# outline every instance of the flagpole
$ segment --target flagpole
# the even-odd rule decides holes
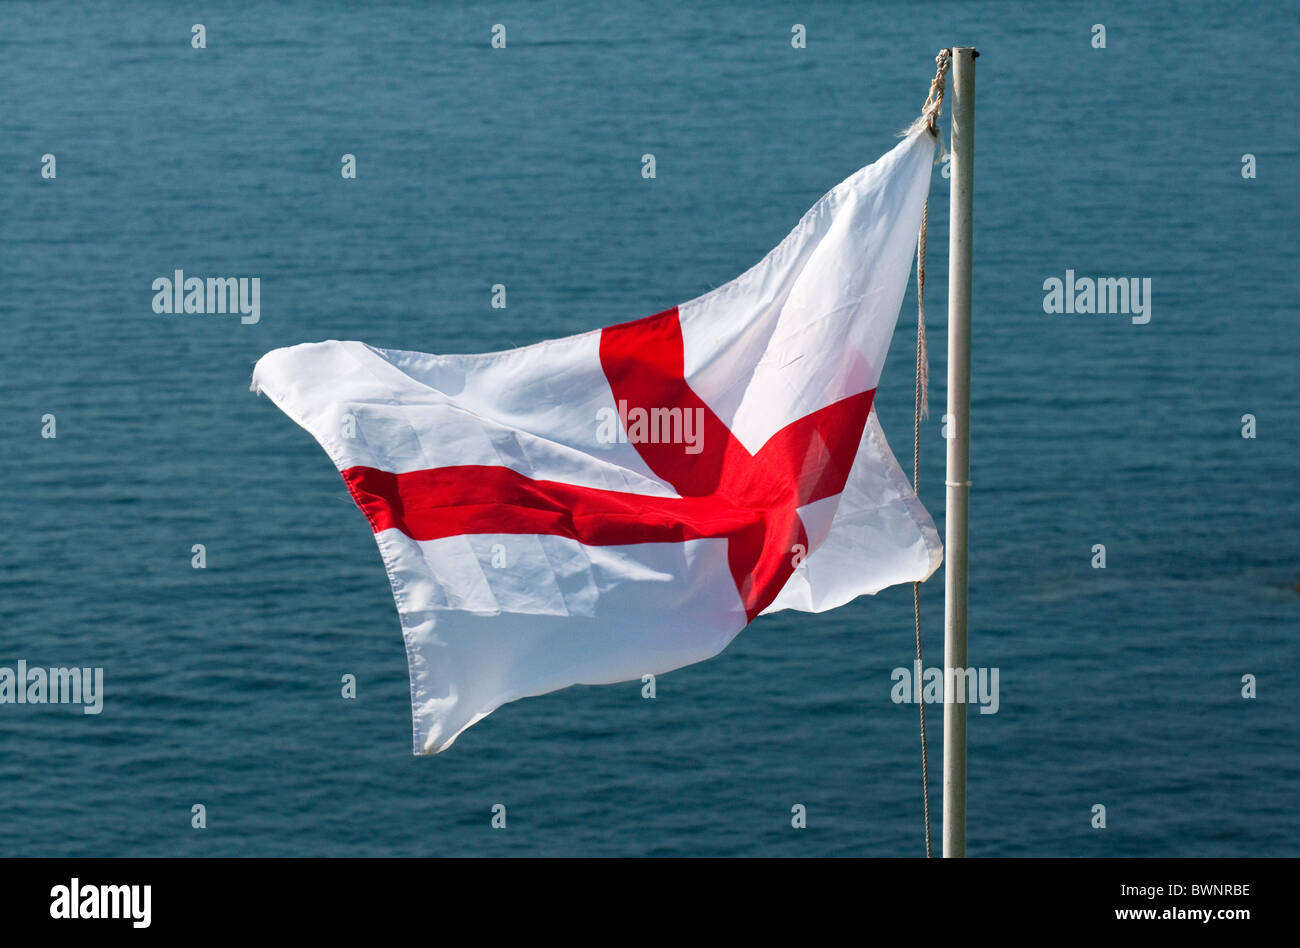
[[[949,431],[946,462],[945,566],[945,647],[944,762],[942,852],[944,857],[966,856],[966,701],[953,699],[952,686],[958,683],[964,688],[967,663],[967,543],[969,487],[970,313],[972,277],[972,202],[974,130],[974,81],[976,49],[956,46],[952,51],[951,145],[947,411]]]

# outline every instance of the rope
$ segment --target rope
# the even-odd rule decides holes
[[[913,490],[919,499],[919,441],[921,420],[929,417],[928,394],[928,354],[925,329],[924,304],[925,270],[928,218],[928,196],[924,206],[918,239],[917,260],[917,290],[918,306],[914,427]],[[939,135],[938,125],[944,92],[945,78],[951,62],[951,50],[943,49],[936,57],[936,75],[933,80],[918,123],[924,122],[924,126],[934,137]],[[931,827],[928,784],[928,749],[924,695],[919,703],[926,858],[931,858]],[[913,582],[913,587],[917,668],[924,669],[919,598],[920,582]],[[913,682],[913,688],[921,688],[921,681]]]
[[[936,55],[936,76],[932,81],[927,98],[922,110],[922,115],[926,120],[927,127],[932,134],[938,135],[938,120],[941,114],[941,107],[944,94],[945,78],[951,63],[951,49],[945,48]]]

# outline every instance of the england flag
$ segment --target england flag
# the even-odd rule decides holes
[[[415,754],[437,753],[501,704],[574,685],[621,682],[668,671],[715,656],[759,614],[787,609],[821,612],[894,584],[926,580],[942,559],[938,534],[886,443],[872,403],[904,295],[934,158],[936,137],[922,128],[824,195],[780,244],[745,274],[692,301],[641,319],[508,351],[474,355],[435,355],[332,340],[273,350],[257,362],[252,384],[315,438],[330,457],[374,533],[395,598],[409,658]]]

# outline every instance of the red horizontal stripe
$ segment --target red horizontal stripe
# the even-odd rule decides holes
[[[395,474],[370,467],[356,466],[342,472],[350,491],[376,532],[395,528],[415,540],[425,541],[466,534],[547,534],[564,536],[592,546],[681,541],[731,535],[749,524],[761,511],[720,503],[715,497],[676,498],[582,487],[562,482],[535,480],[505,467],[466,465]]]
[[[753,456],[685,381],[683,374],[683,341],[676,309],[604,330],[601,337],[600,359],[615,401],[649,411],[656,408],[691,412],[702,421],[702,438],[692,455],[682,443],[636,443],[636,450],[653,472],[675,488],[680,497],[660,497],[533,479],[505,467],[466,465],[395,474],[370,467],[353,467],[341,472],[352,494],[376,532],[394,528],[417,541],[472,534],[542,534],[563,536],[591,546],[678,542],[706,538],[727,538],[729,567],[750,620],[773,601],[793,573],[796,553],[811,553],[797,508],[843,491],[872,404],[874,390],[850,396],[785,426]]]

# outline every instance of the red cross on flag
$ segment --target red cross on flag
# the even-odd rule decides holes
[[[409,663],[416,754],[441,752],[469,727],[506,702],[578,684],[614,683],[662,673],[717,655],[758,614],[786,609],[820,612],[891,585],[928,578],[942,559],[938,535],[886,442],[871,405],[908,281],[936,140],[922,129],[821,197],[784,241],[744,275],[688,303],[639,320],[508,351],[476,355],[433,355],[334,340],[274,350],[257,362],[252,383],[324,447],[374,531],[400,615]]]

